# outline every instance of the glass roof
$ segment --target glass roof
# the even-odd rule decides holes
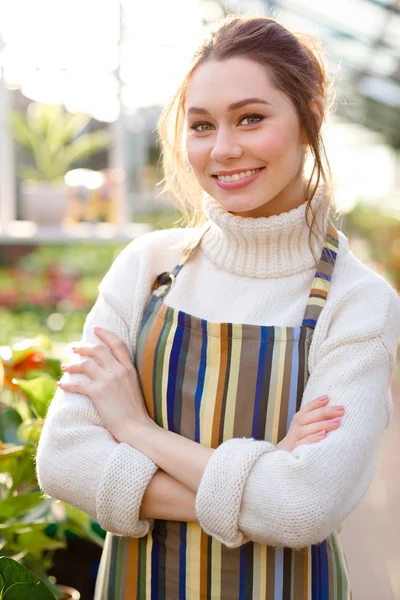
[[[228,12],[270,14],[296,30],[311,33],[324,43],[329,69],[338,76],[336,90],[341,99],[337,106],[338,114],[358,121],[384,134],[390,143],[400,146],[400,0],[142,0],[134,2],[126,0],[68,0],[68,10],[60,12],[60,4],[50,0],[0,0],[0,74],[10,87],[17,88],[29,98],[52,102],[63,102],[69,110],[82,110],[100,120],[113,121],[118,117],[121,103],[127,112],[134,112],[138,107],[163,105],[173,92],[193,52],[209,25]]]
[[[253,0],[247,0],[245,11],[242,0],[229,0],[223,3],[229,11],[242,13],[265,14],[273,16],[293,29],[314,35],[323,42],[329,68],[334,74],[341,73],[335,80],[336,95],[341,99],[337,104],[337,111],[339,115],[358,122],[383,134],[389,143],[400,148],[400,0],[305,0]]]

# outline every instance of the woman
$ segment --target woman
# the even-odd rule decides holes
[[[159,122],[167,188],[183,200],[203,198],[204,227],[153,232],[130,243],[117,259],[99,287],[99,297],[87,319],[81,344],[74,348],[80,362],[64,366],[65,375],[50,408],[37,453],[38,478],[45,493],[74,504],[99,521],[107,535],[96,588],[96,599],[200,599],[337,600],[351,597],[344,559],[336,529],[364,496],[372,477],[379,443],[390,416],[391,402],[389,388],[399,335],[400,307],[394,289],[350,254],[346,237],[329,222],[329,172],[320,131],[325,115],[327,77],[321,61],[310,40],[294,35],[270,18],[238,17],[226,19],[197,52],[186,78]],[[304,169],[308,153],[315,167],[307,180]]]

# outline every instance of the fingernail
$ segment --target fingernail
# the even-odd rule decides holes
[[[93,326],[93,330],[95,331],[102,330],[102,328],[98,326]]]
[[[63,371],[64,369],[65,371],[66,365],[60,365],[60,367]]]
[[[317,398],[317,401],[321,402],[325,401],[328,397],[327,395],[323,395],[323,396]]]
[[[341,406],[337,405],[339,406],[334,407],[339,410],[344,410],[345,408],[344,406],[340,405]]]
[[[318,436],[322,437],[326,434],[326,430],[324,430],[320,432],[319,431]]]
[[[330,421],[333,423],[338,423],[342,420],[341,419],[340,417],[336,417],[338,418],[334,418]]]

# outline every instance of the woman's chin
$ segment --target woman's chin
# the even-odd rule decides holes
[[[244,195],[238,196],[239,195],[231,196],[227,194],[223,195],[219,194],[215,194],[213,197],[225,210],[231,213],[237,214],[239,216],[252,216],[247,214],[256,211],[265,205],[265,198],[264,198],[258,202],[255,201],[254,197],[249,197]]]

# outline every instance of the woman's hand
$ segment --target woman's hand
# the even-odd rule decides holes
[[[105,344],[73,346],[73,351],[85,358],[81,362],[62,365],[62,371],[69,373],[78,373],[86,375],[91,381],[63,382],[59,381],[58,386],[65,391],[86,395],[92,400],[106,427],[118,442],[124,441],[127,427],[131,428],[136,425],[155,425],[148,414],[143,398],[137,372],[132,362],[126,344],[110,331],[94,327],[95,335]]]
[[[314,443],[323,439],[327,433],[336,429],[340,426],[340,419],[344,412],[344,406],[327,406],[328,400],[328,396],[324,396],[311,402],[306,406],[302,408],[293,416],[288,433],[277,445],[278,449],[286,450],[290,452],[300,445]]]

